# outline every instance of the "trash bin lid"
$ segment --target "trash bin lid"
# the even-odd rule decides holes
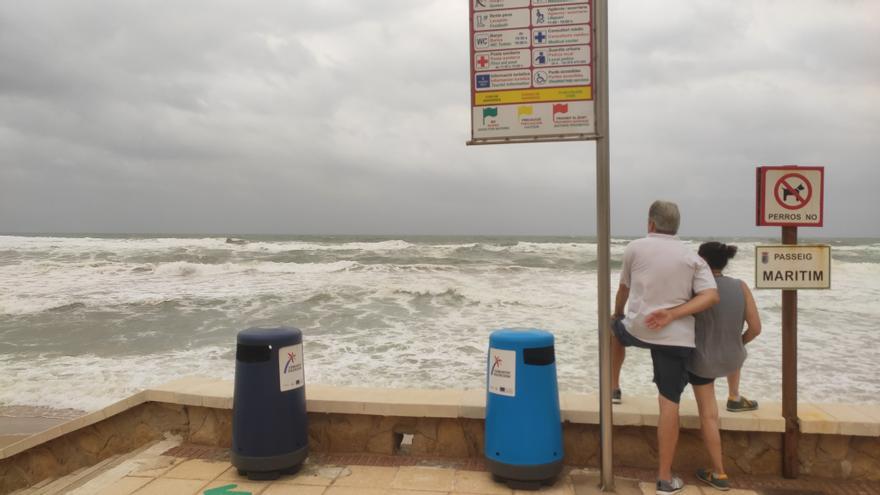
[[[491,333],[490,338],[490,345],[495,346],[500,346],[512,349],[521,349],[545,347],[553,346],[554,340],[553,334],[545,330],[533,329],[500,329]]]
[[[298,344],[302,342],[302,331],[293,327],[252,327],[239,332],[237,338],[237,343],[248,345],[285,345]]]

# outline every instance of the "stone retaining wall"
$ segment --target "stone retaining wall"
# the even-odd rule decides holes
[[[314,452],[396,454],[404,433],[413,435],[411,445],[407,450],[410,455],[449,457],[483,457],[483,420],[460,418],[410,418],[363,415],[310,413],[310,447]],[[800,444],[801,473],[821,477],[872,480],[880,480],[880,438],[836,435],[814,435],[804,434]],[[732,474],[773,475],[782,476],[782,434],[770,432],[727,431],[721,430],[725,467]],[[620,426],[614,428],[614,463],[618,466],[652,469],[658,466],[656,428],[645,426]],[[599,425],[564,423],[565,464],[588,467],[599,467]],[[709,461],[698,430],[682,429],[674,465],[676,469],[685,472],[708,466]]]
[[[226,385],[214,383],[211,393],[148,391],[0,450],[0,493],[6,493],[94,465],[112,456],[133,451],[170,433],[180,435],[186,442],[223,447],[231,446],[232,426],[231,396]],[[400,403],[401,391],[397,391],[398,400],[343,400],[334,395],[351,395],[350,391],[328,390],[314,392],[309,406],[310,450],[323,453],[365,453],[456,458],[481,458],[483,454],[483,414],[479,395],[464,393],[461,398],[451,391],[407,393],[416,397]],[[825,429],[836,433],[803,433],[799,452],[802,474],[836,479],[880,480],[880,436],[863,434],[862,430],[877,426],[861,414],[853,424],[814,420],[806,428]],[[782,433],[774,431],[776,418],[763,419],[727,417],[721,431],[726,468],[731,474],[782,475]],[[638,414],[621,409],[615,410],[614,463],[620,467],[656,468],[657,459],[656,429],[649,414]],[[599,465],[599,425],[593,422],[594,411],[584,407],[563,410],[565,463],[576,466],[595,467]],[[689,413],[683,417],[675,468],[684,472],[709,465],[697,428],[698,418]],[[569,407],[584,398],[563,396],[563,400]],[[748,425],[771,425],[764,431],[749,431]],[[844,434],[843,428],[851,428],[856,435]],[[199,384],[189,381],[188,388]]]
[[[169,433],[181,435],[186,442],[223,447],[231,446],[232,410],[226,409],[148,402],[0,460],[0,493],[5,493],[93,465],[114,455],[132,451]],[[367,453],[391,455],[400,454],[403,435],[411,435],[411,443],[405,446],[406,455],[457,458],[479,458],[483,456],[483,419],[408,417],[309,412],[310,450],[323,453]],[[800,443],[801,474],[821,477],[849,479],[880,480],[880,437],[804,434]],[[782,434],[773,432],[722,431],[725,467],[732,474],[781,475],[782,453]],[[614,461],[617,466],[653,469],[657,462],[656,428],[649,426],[616,426],[614,432]],[[599,465],[599,425],[568,423],[564,424],[565,463],[570,465],[595,467]],[[685,472],[707,465],[708,461],[698,430],[682,429],[675,464],[676,469]]]
[[[227,438],[231,438],[231,422],[227,428],[215,419],[230,416],[224,411],[213,411],[202,408],[190,408],[185,406],[149,402],[132,408],[111,417],[68,433],[9,457],[0,459],[0,493],[6,493],[35,484],[45,479],[56,478],[96,464],[115,455],[130,452],[148,443],[161,439],[167,432],[207,440],[207,422],[222,430],[230,430]],[[201,429],[190,432],[190,425],[203,425]],[[202,421],[209,416],[212,420]]]

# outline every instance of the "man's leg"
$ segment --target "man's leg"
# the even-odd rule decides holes
[[[693,349],[689,348],[666,346],[655,346],[651,351],[655,383],[658,389],[659,418],[657,431],[658,439],[658,479],[669,481],[673,479],[672,472],[672,466],[679,436],[679,400],[688,380],[686,361]]]
[[[626,349],[620,342],[616,336],[612,333],[611,340],[611,355],[612,377],[611,379],[612,383],[612,390],[616,390],[620,388],[620,375],[625,357]]]
[[[665,480],[672,480],[672,465],[675,454],[679,433],[679,404],[668,399],[658,394],[659,406],[659,419],[657,432],[658,438],[658,454],[659,460],[658,479]]]
[[[697,403],[698,407],[701,424],[701,431],[703,438],[704,444],[709,454],[715,474],[725,474],[723,466],[721,441],[719,429],[718,412],[714,386],[714,382],[703,385],[692,385]]]

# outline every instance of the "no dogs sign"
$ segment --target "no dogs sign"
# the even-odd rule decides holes
[[[757,167],[757,226],[823,226],[823,199],[824,167],[779,166],[781,167]]]

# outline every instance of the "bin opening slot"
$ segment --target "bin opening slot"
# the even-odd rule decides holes
[[[547,346],[549,347],[529,348],[523,350],[524,363],[528,365],[549,365],[555,363],[555,357],[554,346]]]
[[[242,362],[262,362],[269,361],[271,357],[271,346],[265,345],[257,345],[237,344],[236,355],[236,360]]]

